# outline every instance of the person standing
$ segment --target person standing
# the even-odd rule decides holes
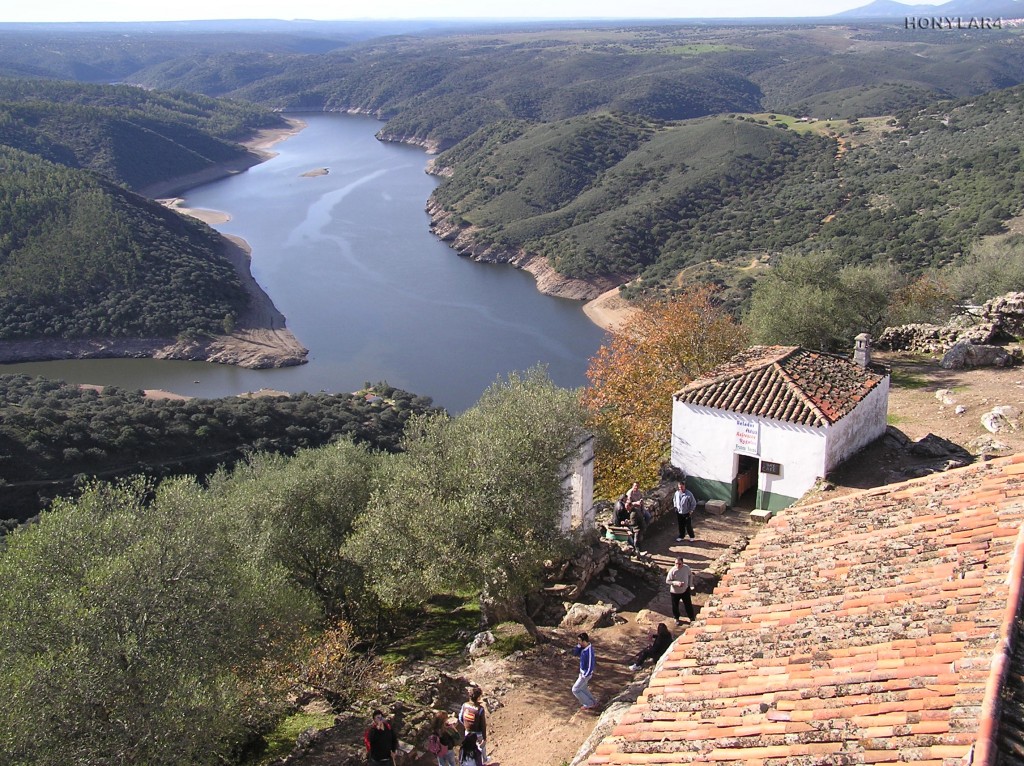
[[[696,501],[694,495],[686,489],[685,482],[680,481],[677,485],[677,489],[673,496],[673,505],[677,515],[678,533],[677,542],[682,541],[688,532],[690,539],[695,539],[694,531],[692,523],[692,515],[696,507]]]
[[[693,576],[691,568],[686,564],[682,558],[677,557],[674,565],[667,574],[666,581],[669,585],[672,605],[672,611],[677,625],[681,624],[679,609],[680,599],[684,604],[687,615],[691,623],[695,618],[695,612],[690,595],[693,583]]]
[[[588,712],[594,712],[597,708],[596,701],[589,691],[589,683],[594,671],[595,663],[593,646],[586,631],[577,636],[577,644],[573,651],[574,655],[579,658],[579,677],[572,687],[572,692],[581,704],[581,710]]]
[[[474,685],[468,688],[468,699],[460,708],[458,719],[462,724],[466,734],[474,733],[476,735],[474,743],[479,750],[483,761],[487,761],[486,749],[487,741],[487,727],[486,710],[482,702],[482,688]]]
[[[374,710],[372,716],[372,722],[364,734],[364,741],[367,751],[367,760],[368,766],[395,766],[395,756],[398,746],[398,739],[389,722],[387,722],[381,710]]]
[[[626,494],[626,508],[627,512],[638,506],[642,506],[643,497],[643,493],[639,486],[638,482],[634,482]]]
[[[468,732],[465,737],[460,748],[460,766],[483,766],[484,762],[484,758],[481,750],[479,746],[479,741],[475,732]]]

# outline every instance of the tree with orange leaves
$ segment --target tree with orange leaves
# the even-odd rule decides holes
[[[744,346],[744,331],[714,300],[715,289],[708,285],[697,285],[675,295],[643,302],[637,311],[591,359],[587,374],[590,384],[584,391],[583,400],[589,414],[589,426],[598,436],[595,470],[595,496],[607,498],[614,497],[635,481],[648,486],[656,480],[659,466],[670,450],[672,394],[695,378],[734,355]]]

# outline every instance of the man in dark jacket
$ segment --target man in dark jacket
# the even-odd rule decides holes
[[[396,766],[394,757],[398,747],[398,739],[391,726],[386,720],[381,710],[374,710],[371,724],[364,734],[364,741],[367,751],[367,758],[368,766]]]

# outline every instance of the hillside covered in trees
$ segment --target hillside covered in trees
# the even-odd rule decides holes
[[[108,86],[44,80],[0,79],[0,143],[71,168],[89,170],[132,189],[203,170],[218,164],[250,158],[248,151],[235,142],[259,129],[285,126],[281,116],[250,104],[215,99],[185,92],[158,92],[125,85]]]
[[[38,512],[44,500],[72,491],[76,478],[101,475],[108,479],[143,472],[160,477],[182,473],[207,473],[252,452],[289,453],[349,438],[374,449],[397,451],[404,426],[411,416],[435,412],[431,400],[379,383],[357,394],[302,394],[286,397],[272,397],[174,400],[146,398],[142,392],[110,387],[98,390],[20,375],[0,375],[0,502],[6,514],[24,519]]]
[[[282,109],[358,109],[389,120],[384,133],[449,147],[484,126],[504,118],[540,123],[604,111],[618,111],[657,119],[676,120],[730,112],[783,111],[843,118],[879,114],[930,102],[937,97],[965,97],[1024,81],[1024,51],[1015,32],[953,36],[916,33],[882,26],[694,26],[670,24],[625,25],[621,24],[503,26],[444,34],[407,35],[366,41],[320,56],[277,55],[238,51],[154,64],[125,77],[150,87],[173,88],[244,99]]]
[[[169,337],[224,333],[247,306],[248,298],[233,267],[223,255],[224,240],[209,228],[128,191],[227,163],[257,161],[236,140],[262,128],[283,125],[281,117],[251,105],[216,101],[204,96],[159,93],[128,86],[104,86],[40,80],[0,80],[0,339],[107,337]]]
[[[541,254],[565,276],[625,281],[640,277],[627,294],[671,288],[681,279],[711,279],[730,285],[729,304],[743,304],[759,271],[745,268],[755,259],[767,262],[783,253],[828,248],[846,263],[892,260],[909,273],[955,261],[983,234],[997,233],[1023,202],[1018,181],[1019,125],[1024,56],[1020,30],[987,30],[957,35],[939,35],[878,25],[692,27],[672,24],[606,25],[523,24],[371,37],[335,26],[277,25],[250,35],[155,27],[141,39],[112,30],[1,31],[0,71],[32,72],[36,79],[0,82],[0,135],[7,144],[52,162],[93,170],[135,189],[157,176],[226,160],[237,149],[225,141],[280,118],[264,110],[355,110],[387,119],[380,136],[444,149],[435,166],[446,177],[435,195],[436,206],[477,248]],[[41,77],[67,76],[68,60],[84,80],[105,72],[159,91],[47,81]],[[203,296],[204,317],[182,330],[212,332],[232,314],[230,303]],[[871,124],[865,118],[892,114],[893,125]],[[63,52],[61,65],[39,54],[46,49]],[[815,119],[799,125],[785,115]],[[148,153],[158,161],[138,163]]]
[[[266,52],[237,39],[197,48],[193,37],[175,56],[166,32],[148,38],[145,56],[124,54],[119,73],[130,82],[252,102],[278,110],[359,110],[388,120],[380,135],[445,150],[435,164],[445,178],[434,200],[477,248],[543,254],[559,273],[578,278],[641,279],[628,294],[674,286],[680,275],[730,284],[729,303],[740,305],[759,273],[742,271],[754,259],[827,247],[847,263],[891,260],[910,273],[958,260],[981,235],[995,233],[1024,203],[1016,181],[1021,91],[1011,87],[1024,81],[1024,51],[1019,30],[988,30],[960,35],[936,35],[872,24],[820,26],[541,25],[537,24],[353,39],[321,37],[317,51],[307,30],[297,28],[292,50],[270,35]],[[11,48],[0,55],[11,66],[28,64],[28,54]],[[104,53],[93,54],[109,64],[120,43],[108,36]],[[892,126],[870,125],[864,118],[891,114]],[[811,116],[817,128],[796,124],[784,115]],[[73,55],[88,62],[90,49],[79,42]]]
[[[617,114],[536,125],[503,122],[482,130],[439,156],[434,165],[446,178],[433,197],[458,226],[471,230],[472,240],[507,252],[522,250],[544,254],[558,271],[574,277],[609,276],[642,277],[630,292],[674,285],[680,271],[709,263],[703,274],[713,278],[748,265],[753,259],[787,251],[832,250],[843,263],[893,262],[909,275],[957,261],[980,237],[1003,232],[1003,223],[1024,208],[1024,139],[1019,129],[1024,117],[1024,88],[1015,87],[961,102],[938,102],[865,129],[858,121],[822,121],[822,131],[808,125],[740,115],[663,123]]]

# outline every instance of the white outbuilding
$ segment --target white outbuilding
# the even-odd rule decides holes
[[[870,338],[864,334],[858,336],[854,359],[792,346],[754,346],[674,394],[673,404],[671,462],[687,476],[687,486],[699,500],[720,500],[734,506],[754,494],[754,508],[773,512],[792,504],[829,472],[885,432],[889,386],[889,370],[870,361]]]

